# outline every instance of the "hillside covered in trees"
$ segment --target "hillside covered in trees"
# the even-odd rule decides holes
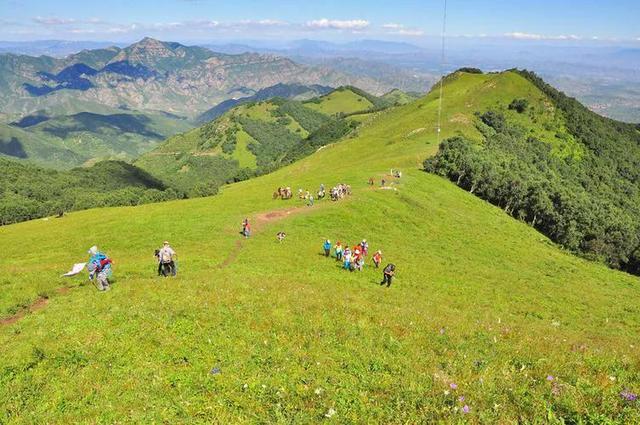
[[[2,174],[0,181],[0,225],[8,224],[47,216],[62,214],[69,211],[100,207],[134,205],[175,199],[183,196],[172,188],[168,188],[158,180],[135,166],[119,161],[104,161],[87,168],[77,168],[67,171],[60,171],[42,168],[8,159],[0,158],[0,167]]]
[[[392,103],[353,87],[341,87],[325,95],[304,101],[276,98],[266,101],[250,102],[234,107],[216,119],[198,128],[171,138],[154,150],[143,155],[135,164],[161,180],[166,184],[190,196],[204,196],[216,193],[219,187],[226,183],[243,180],[270,172],[310,154],[321,147],[337,141],[351,133],[365,119],[372,113],[389,107]]]
[[[515,98],[508,102],[499,102],[477,112],[475,124],[482,136],[480,143],[463,134],[450,138],[441,143],[438,154],[424,161],[426,170],[449,178],[461,187],[502,208],[509,214],[528,223],[567,249],[591,259],[603,261],[612,267],[640,275],[640,126],[619,122],[599,116],[544,82],[534,74],[526,71],[518,71],[519,75],[535,85],[546,97],[543,107],[533,106],[528,98]],[[523,125],[522,117],[527,117],[532,125],[550,131],[549,135],[531,133],[531,128]],[[550,115],[552,119],[545,118],[542,108]]]

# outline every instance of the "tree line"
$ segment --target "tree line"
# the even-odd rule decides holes
[[[604,262],[613,268],[621,269],[634,274],[640,274],[640,127],[601,117],[545,83],[534,74],[526,71],[517,71],[542,90],[562,113],[568,131],[584,148],[583,155],[563,157],[554,153],[549,143],[529,136],[525,129],[509,122],[501,111],[489,110],[478,116],[478,127],[484,135],[484,143],[478,144],[462,137],[454,137],[443,141],[437,154],[424,162],[425,170],[448,178],[459,186],[503,209],[515,218],[525,221],[564,247],[587,258]],[[527,109],[527,103],[515,98],[509,108],[518,111]]]

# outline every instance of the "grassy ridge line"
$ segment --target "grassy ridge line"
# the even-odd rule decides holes
[[[1,294],[3,305],[35,282],[51,289],[64,281],[41,279],[72,262],[96,240],[117,260],[118,288],[100,298],[89,287],[72,291],[73,296],[54,298],[45,311],[25,317],[17,327],[0,329],[0,343],[9,348],[0,360],[3,381],[0,403],[18,421],[35,417],[43,421],[87,420],[114,421],[223,421],[316,422],[332,407],[340,421],[400,423],[459,419],[457,396],[465,395],[472,412],[468,420],[487,423],[594,415],[628,423],[639,417],[636,409],[625,407],[618,394],[622,387],[638,386],[638,353],[629,345],[638,339],[637,279],[563,253],[532,229],[442,179],[417,170],[423,158],[436,151],[433,129],[437,103],[434,95],[380,115],[360,130],[359,137],[328,147],[310,157],[267,176],[225,187],[218,197],[136,207],[77,212],[56,223],[38,221],[0,228],[0,239],[16,247],[0,265],[0,275],[13,277],[4,284],[15,289]],[[241,218],[293,204],[269,199],[274,187],[285,184],[311,189],[338,180],[353,184],[354,196],[345,202],[320,204],[320,210],[267,225],[243,246],[235,261],[221,271],[215,269],[236,242]],[[319,255],[321,240],[330,236],[353,244],[364,236],[399,266],[396,286],[387,291],[375,285],[380,274],[368,268],[362,273],[347,273]],[[158,281],[153,276],[152,247],[168,237],[181,255],[179,279]],[[397,191],[369,189],[365,183],[368,176],[382,177],[393,166],[406,171]],[[472,126],[462,122],[445,126],[445,136],[474,130]],[[557,376],[560,394],[554,397],[545,375]],[[275,232],[282,229],[290,235],[282,245],[274,241]],[[207,371],[219,364],[223,373],[212,378]],[[492,77],[468,77],[478,85]],[[443,395],[453,381],[460,390]],[[450,91],[450,102],[465,97]],[[445,109],[445,122],[451,123],[452,114]]]

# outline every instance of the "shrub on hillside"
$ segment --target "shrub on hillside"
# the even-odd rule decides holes
[[[529,105],[529,103],[527,99],[521,98],[519,99],[515,99],[509,104],[508,109],[517,111],[518,113],[522,113],[526,111]]]

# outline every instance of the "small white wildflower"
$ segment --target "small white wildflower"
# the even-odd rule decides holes
[[[614,376],[609,376],[609,379],[612,381],[616,381],[616,377]]]
[[[317,395],[321,394],[323,390],[321,389],[323,388],[319,388],[315,389],[314,393]]]
[[[450,394],[450,391],[448,390],[444,390],[444,395],[446,396]]]
[[[245,383],[243,386],[243,390],[249,389],[248,388],[248,384]]]
[[[327,412],[326,414],[325,412],[325,417],[330,418],[336,414],[336,411],[332,408],[330,408]]]

